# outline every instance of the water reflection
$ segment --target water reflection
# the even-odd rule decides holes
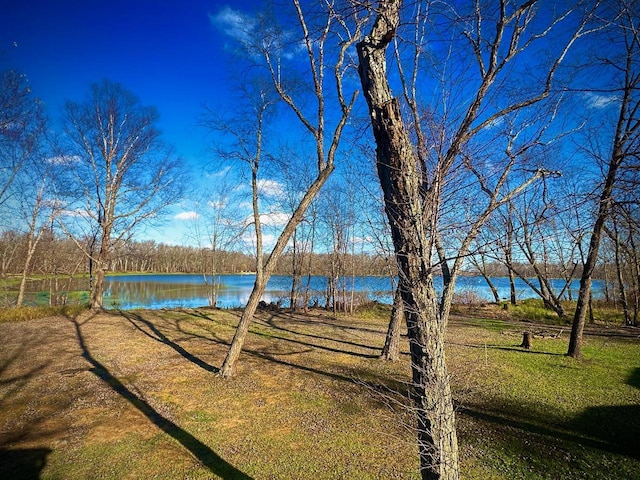
[[[130,309],[143,308],[155,309],[168,308],[195,308],[209,305],[211,278],[198,274],[146,274],[142,275],[110,275],[105,281],[104,306],[108,308]],[[88,277],[62,281],[56,286],[51,279],[29,282],[29,303],[46,304],[52,298],[59,298],[58,302],[83,303],[88,301]],[[217,306],[223,308],[243,307],[247,302],[255,281],[255,275],[216,275],[216,282],[219,286]],[[340,282],[349,292],[352,287],[359,297],[391,304],[393,284],[389,277],[370,277],[345,278]],[[276,275],[271,277],[262,300],[268,303],[272,302],[287,306],[291,287],[291,276]],[[493,297],[486,283],[481,277],[465,276],[458,279],[456,293],[471,292],[476,298],[492,301]],[[313,276],[302,280],[301,290],[309,289],[309,303],[324,306],[328,280],[325,276]],[[519,299],[537,297],[526,283],[518,278],[516,285]],[[494,278],[493,281],[501,298],[507,298],[509,294],[508,278]],[[593,281],[594,297],[602,297],[603,282],[597,280]],[[563,285],[562,280],[553,280],[551,285],[559,291]],[[573,299],[579,287],[579,283],[576,279],[572,284]],[[435,277],[436,287],[441,289],[441,278]]]
[[[209,295],[211,287],[211,278],[200,275],[179,274],[175,275],[119,275],[109,276],[105,283],[104,306],[123,309],[146,308],[191,308],[209,305]],[[223,308],[243,307],[247,302],[255,281],[255,275],[216,275],[216,282],[219,286],[217,306]],[[349,290],[353,282],[355,292],[364,292],[370,299],[385,302],[391,302],[391,280],[387,277],[358,277],[348,280]],[[275,275],[270,278],[262,300],[268,303],[279,303],[284,306],[288,305],[288,299],[291,287],[291,276]],[[303,280],[303,289],[309,282],[310,303],[316,302],[322,306],[327,285],[327,277],[313,276]]]

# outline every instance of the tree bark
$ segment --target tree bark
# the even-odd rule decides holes
[[[256,276],[256,281],[235,332],[228,352],[224,360],[219,373],[224,378],[231,378],[235,373],[236,363],[239,357],[250,325],[268,281],[276,266],[278,260],[297,226],[302,220],[307,209],[334,169],[334,165],[332,161],[320,171],[316,179],[310,186],[297,207],[294,213],[278,238],[274,247],[265,264],[261,277]]]
[[[403,302],[401,292],[399,286],[398,286],[395,291],[391,316],[383,348],[379,358],[383,360],[394,361],[398,361],[400,350],[400,330],[402,321],[404,317]]]
[[[105,270],[103,264],[100,260],[94,268],[95,272],[95,275],[90,293],[90,309],[101,309],[103,306],[103,294],[104,290]]]
[[[424,211],[430,207],[423,200],[417,165],[418,160],[401,116],[398,101],[392,96],[386,75],[386,49],[399,23],[399,12],[402,2],[398,0],[381,1],[372,30],[357,46],[361,84],[368,104],[376,145],[376,159],[378,174],[384,195],[385,209],[390,224],[399,272],[404,311],[408,330],[413,382],[413,401],[417,416],[417,431],[422,479],[459,479],[458,452],[453,404],[444,354],[444,340],[445,320],[441,315],[433,282],[433,269],[431,263],[433,240],[429,238],[429,222],[433,220],[434,211]]]
[[[604,224],[609,214],[613,191],[618,169],[622,162],[624,157],[621,144],[617,143],[614,147],[600,199],[598,212],[594,225],[587,255],[580,281],[580,285],[567,355],[577,359],[582,356],[582,336],[585,323],[589,297],[591,292],[592,276],[597,260]],[[622,121],[624,109],[624,105],[621,109],[621,117],[616,135],[616,142],[621,138]]]

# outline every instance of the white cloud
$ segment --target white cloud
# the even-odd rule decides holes
[[[77,163],[81,161],[81,157],[76,155],[58,155],[60,156],[55,156],[47,158],[46,162],[52,165],[68,165],[73,163]]]
[[[77,208],[75,209],[65,209],[61,211],[61,215],[63,216],[70,217],[83,218],[87,219],[91,217],[90,216],[89,214],[86,210],[78,208]]]
[[[241,237],[241,240],[244,244],[246,249],[253,251],[255,248],[256,243],[256,239],[255,232],[253,230],[245,232]],[[277,239],[276,235],[272,234],[263,234],[262,238],[263,244],[263,249],[267,250],[271,250],[275,245]]]
[[[255,48],[260,44],[260,49],[268,49],[272,54],[290,60],[300,51],[307,48],[303,42],[294,42],[292,33],[269,24],[259,24],[258,18],[227,6],[214,15],[209,13],[210,21],[214,26],[239,43],[252,55],[256,54]]]
[[[262,226],[268,226],[272,227],[283,226],[289,221],[290,215],[284,212],[272,212],[270,213],[264,213],[260,214],[260,221]],[[250,215],[245,218],[244,225],[247,226],[253,224],[253,217],[254,216]]]
[[[185,211],[177,214],[172,217],[176,220],[194,220],[198,218],[199,218],[199,214],[197,212],[193,211]]]
[[[259,180],[258,185],[259,193],[267,196],[276,197],[280,196],[284,194],[284,189],[282,184],[276,181],[272,180]]]
[[[270,226],[284,226],[288,221],[291,216],[283,212],[275,212],[271,213],[260,214],[260,220],[263,225]]]
[[[584,94],[585,100],[588,107],[600,109],[608,106],[619,101],[619,98],[615,95],[605,95],[588,92]]]
[[[205,173],[205,177],[210,178],[216,178],[223,177],[227,175],[231,169],[231,166],[227,166],[218,171],[209,173]]]
[[[213,25],[222,30],[225,34],[246,45],[250,43],[252,35],[256,26],[256,22],[254,18],[238,10],[235,10],[227,6],[214,15],[209,15],[210,20]]]

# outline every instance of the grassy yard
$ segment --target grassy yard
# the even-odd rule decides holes
[[[351,317],[333,317],[320,310],[307,315],[262,311],[251,328],[236,378],[227,381],[216,376],[240,312],[210,310],[105,312],[97,314],[67,310],[63,315],[0,324],[0,478],[83,479],[87,478],[240,479],[418,479],[419,475],[412,419],[407,398],[408,356],[393,364],[376,359],[383,342],[388,308]],[[567,329],[558,336],[561,326],[465,317],[453,317],[448,332],[448,356],[456,404],[463,479],[565,479],[640,478],[640,332],[636,329],[595,327],[586,333],[585,358],[578,361],[566,357]],[[531,351],[519,349],[524,327],[536,333]]]

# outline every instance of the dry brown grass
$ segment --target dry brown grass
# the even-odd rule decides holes
[[[250,330],[235,378],[226,381],[217,376],[240,312],[203,309],[171,312],[86,312],[77,317],[60,316],[0,325],[0,478],[153,478],[328,479],[419,478],[411,416],[404,407],[409,366],[406,352],[397,364],[376,360],[384,339],[387,319],[383,316],[333,318],[322,311],[303,314],[261,311]],[[457,319],[450,326],[448,355],[456,398],[462,406],[459,425],[462,442],[463,473],[469,478],[513,478],[513,469],[502,474],[499,467],[486,465],[494,455],[486,441],[514,438],[535,441],[539,433],[525,432],[466,413],[466,408],[490,410],[493,396],[503,398],[511,380],[497,374],[517,358],[520,325]],[[537,340],[534,347],[558,351],[561,340]],[[547,360],[546,354],[527,358]]]

